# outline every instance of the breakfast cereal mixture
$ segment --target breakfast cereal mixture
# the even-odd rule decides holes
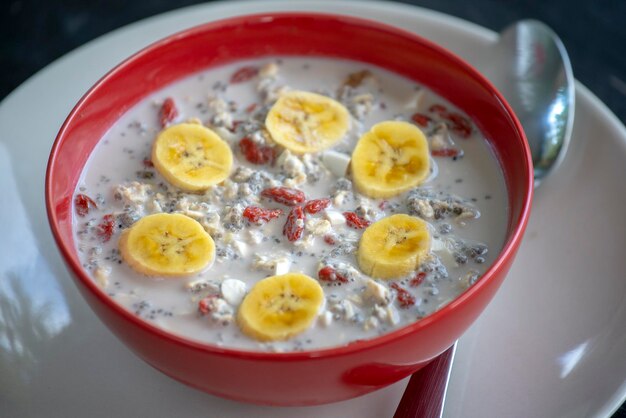
[[[500,168],[485,139],[471,120],[446,100],[413,81],[374,66],[343,60],[291,57],[240,62],[193,75],[149,96],[126,113],[101,140],[84,169],[74,199],[74,226],[80,259],[95,282],[113,299],[139,317],[173,333],[201,342],[240,349],[270,351],[298,351],[336,346],[381,335],[415,322],[449,303],[482,276],[503,245],[507,212],[507,196]]]

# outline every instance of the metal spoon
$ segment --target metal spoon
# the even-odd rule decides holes
[[[535,188],[563,159],[570,140],[574,116],[575,86],[570,62],[566,50],[557,35],[547,25],[535,20],[523,20],[510,25],[501,32],[498,42],[490,48],[482,61],[484,65],[482,71],[494,84],[504,96],[518,117],[525,131],[531,151],[534,165]],[[442,416],[444,402],[456,345],[455,344],[422,369],[412,375],[393,418],[438,418]]]
[[[513,24],[502,31],[498,42],[488,50],[487,64],[482,72],[490,79],[504,96],[517,115],[525,131],[530,147],[534,165],[535,187],[555,168],[562,162],[570,140],[574,116],[575,86],[570,62],[566,50],[558,36],[547,25],[535,20],[522,20]]]

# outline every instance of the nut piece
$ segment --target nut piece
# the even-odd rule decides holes
[[[319,322],[322,326],[326,328],[330,326],[333,320],[333,315],[330,311],[326,310],[319,316]]]
[[[320,235],[324,235],[329,232],[330,232],[331,228],[331,224],[328,220],[324,219],[314,218],[310,218],[312,219],[307,220],[305,225],[307,230],[313,235],[319,236]]]
[[[388,288],[381,284],[371,279],[368,279],[364,293],[364,298],[378,305],[388,305],[391,301],[391,294]]]
[[[261,67],[258,74],[260,78],[273,78],[277,76],[279,68],[277,64],[274,62],[269,62]]]
[[[347,222],[343,214],[339,211],[330,209],[326,209],[324,212],[324,216],[330,223],[330,224],[334,226],[343,225]]]
[[[194,294],[215,294],[219,293],[219,285],[212,281],[204,279],[200,279],[189,282],[184,287],[189,291]]]
[[[289,150],[284,150],[280,155],[276,161],[277,166],[288,176],[292,178],[301,177],[303,174],[306,178],[305,167],[302,161],[296,156],[292,154]]]
[[[276,262],[274,270],[274,274],[277,275],[282,275],[288,273],[291,264],[291,260],[287,258],[281,258]]]
[[[94,273],[94,277],[99,286],[104,289],[108,286],[110,273],[111,273],[111,268],[107,266],[99,266],[95,269]]]
[[[127,184],[122,184],[116,187],[114,191],[114,196],[116,200],[120,200],[125,206],[127,206],[134,211],[142,215],[147,213],[145,205],[150,199],[150,197],[153,193],[153,189],[151,185],[134,181]]]
[[[345,177],[347,172],[350,161],[350,156],[346,154],[336,151],[331,150],[325,151],[322,155],[322,162],[327,169],[334,175],[338,177]]]
[[[234,307],[238,307],[246,293],[246,284],[240,280],[234,279],[227,279],[222,282],[220,287],[221,293],[224,300]]]
[[[291,265],[291,259],[286,255],[280,255],[271,257],[269,256],[258,254],[258,253],[254,255],[254,259],[252,264],[252,268],[256,270],[264,270],[272,273],[275,275],[280,275],[288,273]]]

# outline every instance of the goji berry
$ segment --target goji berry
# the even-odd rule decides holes
[[[257,104],[255,103],[253,103],[251,104],[245,108],[245,112],[248,113],[252,113],[257,108]]]
[[[239,146],[242,153],[249,162],[260,165],[274,162],[275,156],[275,148],[270,146],[258,144],[248,137],[244,137],[239,143]]]
[[[304,193],[301,190],[284,187],[272,187],[274,188],[269,188],[262,191],[261,194],[264,197],[269,198],[279,203],[289,206],[294,206],[305,201],[306,198]],[[302,208],[299,209],[302,211]]]
[[[326,243],[329,245],[334,245],[336,244],[336,240],[335,239],[332,235],[328,234],[329,235],[325,235],[323,239],[325,243]]]
[[[398,301],[401,308],[408,308],[416,303],[416,298],[405,289],[396,283],[392,283],[391,286],[396,292],[396,297]]]
[[[431,106],[430,106],[428,110],[431,112],[439,114],[442,114],[447,112],[447,108],[444,106],[440,104],[435,104]]]
[[[280,209],[267,209],[259,207],[253,206],[247,206],[243,212],[243,216],[251,222],[259,224],[263,223],[268,222],[272,219],[279,217],[284,211]]]
[[[422,127],[426,127],[432,122],[432,118],[428,116],[421,113],[416,113],[412,115],[411,119],[418,125]]]
[[[305,216],[302,207],[296,205],[290,212],[287,217],[287,220],[283,228],[283,234],[287,237],[289,241],[296,241],[301,238],[304,228],[304,220]]]
[[[154,163],[150,160],[152,159],[145,158],[143,161],[143,163],[144,167],[148,168],[152,168],[154,167]]]
[[[325,282],[337,282],[346,283],[349,281],[348,278],[338,272],[334,268],[327,266],[319,270],[318,275],[319,280]]]
[[[321,198],[323,199],[317,199],[308,201],[305,205],[303,210],[307,213],[311,214],[315,214],[328,207],[331,203],[330,199],[326,198]]]
[[[344,212],[343,214],[346,220],[347,225],[353,228],[357,229],[361,229],[365,228],[370,225],[370,222],[365,219],[362,218],[355,213],[353,212]]]
[[[446,112],[440,115],[450,122],[450,129],[457,134],[463,138],[467,138],[471,135],[472,129],[471,123],[468,119],[461,115],[457,113],[453,112]]]
[[[378,206],[380,208],[378,209],[385,210],[387,207],[389,202],[385,200],[384,200],[380,202]]]
[[[247,66],[239,69],[234,73],[232,75],[230,79],[230,83],[233,84],[245,82],[253,78],[257,75],[259,71],[258,67],[251,66]]]
[[[459,157],[463,155],[463,151],[459,149],[453,148],[443,148],[439,149],[433,149],[431,152],[432,156],[437,157]]]
[[[174,101],[171,97],[167,97],[163,103],[160,109],[159,116],[159,120],[162,127],[165,127],[175,120],[178,115],[178,110]]]
[[[210,295],[206,297],[205,297],[198,302],[198,311],[203,315],[209,314],[212,310],[212,302],[216,297],[216,295]]]
[[[101,223],[96,227],[96,234],[100,237],[103,242],[106,242],[110,240],[112,236],[114,231],[115,222],[115,218],[113,214],[108,214],[103,216]]]
[[[469,138],[471,135],[471,128],[470,128],[463,126],[458,125],[454,125],[450,127],[451,130],[459,136],[463,138]]]
[[[77,215],[83,217],[88,214],[91,208],[97,208],[96,204],[91,198],[86,195],[82,194],[77,194],[74,199],[75,208]]]
[[[470,126],[470,124],[469,120],[462,115],[458,113],[454,112],[444,112],[443,115],[444,119],[448,120],[453,123],[463,125]]]
[[[424,272],[419,272],[410,280],[409,284],[410,286],[415,287],[419,286],[424,280],[426,276],[426,273]]]

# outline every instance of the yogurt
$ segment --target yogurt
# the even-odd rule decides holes
[[[449,102],[411,80],[374,66],[338,59],[287,57],[239,62],[190,76],[155,93],[131,108],[100,140],[83,171],[76,191],[74,225],[77,248],[84,267],[109,297],[139,317],[167,331],[189,339],[225,347],[257,351],[301,351],[345,345],[356,340],[372,338],[410,324],[443,307],[476,282],[495,259],[504,242],[507,217],[507,194],[501,169],[487,142],[477,128]],[[419,126],[427,135],[431,152],[431,174],[422,185],[390,199],[372,199],[358,193],[351,183],[349,166],[351,151],[362,134],[379,121],[406,120]],[[211,267],[193,277],[177,278],[146,277],[133,271],[120,257],[117,244],[121,232],[143,216],[161,212],[182,213],[198,221],[216,242],[216,258]],[[150,161],[152,144],[160,129],[165,99],[176,107],[170,122],[201,123],[211,128],[232,147],[235,162],[229,179],[203,193],[186,193],[167,183]],[[286,341],[260,342],[242,334],[235,319],[238,306],[252,286],[262,278],[289,272],[301,272],[319,280],[324,292],[324,302],[311,328]],[[291,89],[315,92],[336,99],[351,112],[352,123],[348,134],[332,148],[315,154],[296,155],[273,144],[262,126],[269,109],[282,93]],[[355,228],[345,216],[347,211],[368,224],[397,213],[407,213],[428,221],[432,238],[431,253],[417,271],[395,280],[375,280],[360,271],[355,256],[363,229]],[[301,239],[290,241],[282,234],[288,208],[260,196],[263,190],[274,187],[288,187],[303,191],[307,200],[330,199],[330,206],[305,218]],[[244,210],[251,206],[282,209],[286,213],[258,226],[243,216]],[[245,138],[256,146],[271,148],[274,161],[256,165],[240,142]],[[323,275],[331,269],[336,275]]]

